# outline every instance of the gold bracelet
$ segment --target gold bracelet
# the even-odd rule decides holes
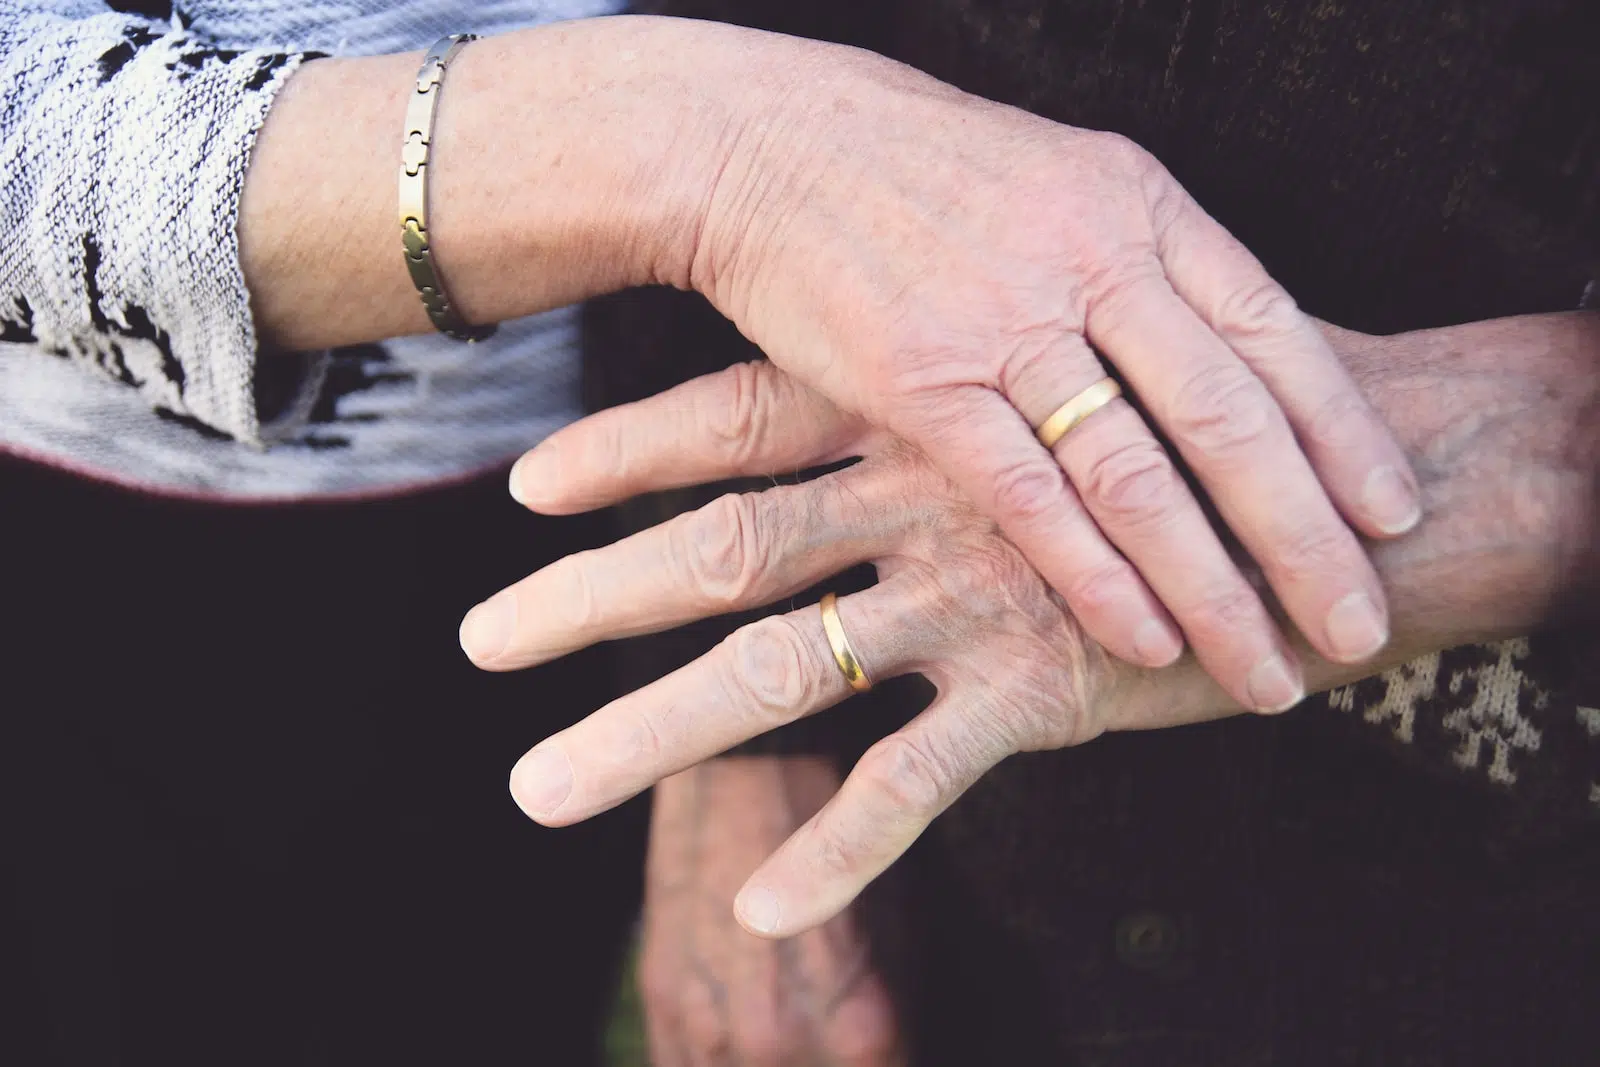
[[[467,324],[450,300],[434,261],[428,236],[427,217],[427,175],[434,121],[446,66],[467,43],[478,38],[472,34],[456,34],[442,38],[430,48],[421,65],[407,107],[401,167],[398,174],[399,216],[407,268],[433,326],[452,339],[471,342],[486,339],[496,331],[496,325],[474,326]]]

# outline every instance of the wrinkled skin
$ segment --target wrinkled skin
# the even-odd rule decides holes
[[[538,510],[558,514],[585,510],[649,491],[865,456],[861,463],[812,482],[727,498],[616,544],[560,560],[474,608],[462,625],[462,642],[478,666],[503,671],[543,662],[598,641],[668,628],[709,615],[773,602],[865,560],[879,567],[880,584],[839,601],[843,625],[875,678],[919,670],[937,682],[939,697],[918,719],[868,750],[834,798],[796,831],[748,881],[735,906],[745,928],[770,937],[788,937],[833,917],[972,781],[1011,751],[1085,741],[1105,730],[1146,729],[1237,714],[1242,708],[1190,659],[1163,670],[1133,669],[1098,649],[1015,549],[911,447],[874,431],[766,364],[731,369],[569,426],[526,456],[513,473],[517,496]],[[1554,603],[1592,604],[1594,546],[1600,395],[1600,316],[1579,313],[1514,318],[1380,339],[1323,327],[1424,471],[1429,516],[1416,533],[1374,552],[1397,605],[1396,638],[1377,663],[1354,667],[1305,656],[1317,688],[1330,688],[1433,650],[1513,636],[1548,622]],[[528,815],[550,826],[579,821],[748,738],[848,697],[813,605],[746,626],[701,659],[613,703],[535,747],[513,771],[512,792]]]
[[[1228,528],[1261,564],[1269,587],[1316,651],[1341,662],[1367,661],[1388,636],[1387,600],[1355,531],[1383,538],[1418,521],[1416,483],[1403,453],[1308,318],[1239,243],[1203,211],[1154,157],[1120,136],[1069,127],[961,92],[904,65],[855,49],[694,19],[621,16],[574,20],[475,41],[453,60],[435,131],[442,149],[429,159],[429,242],[459,308],[475,322],[515,318],[636,285],[666,283],[701,293],[792,376],[917,448],[1021,549],[1101,646],[1134,664],[1170,664],[1187,645],[1238,702],[1281,709],[1304,691],[1303,664],[1174,469],[1178,457],[1196,474]],[[416,74],[416,55],[335,57],[306,64],[287,83],[253,148],[241,204],[240,247],[255,322],[268,346],[299,350],[370,341],[428,327],[406,275],[395,266],[392,137]],[[1175,448],[1170,456],[1128,400],[1114,400],[1048,452],[1031,429],[1114,368]]]
[[[1319,653],[1338,662],[1365,662],[1383,646],[1388,630],[1385,594],[1352,528],[1379,539],[1409,530],[1420,518],[1416,484],[1403,453],[1311,321],[1235,239],[1208,217],[1153,157],[1122,137],[1065,126],[963,93],[881,58],[819,45],[814,59],[798,59],[807,87],[804,108],[778,107],[740,137],[708,211],[707,235],[687,278],[788,373],[915,447],[1023,552],[1098,644],[1132,664],[1169,665],[1187,644],[1236,701],[1259,710],[1282,710],[1305,693],[1300,661],[1137,410],[1119,398],[1047,452],[1030,435],[1057,407],[1105,375],[1099,356],[1117,368],[1252,557],[1284,610]]]
[[[857,454],[863,462],[810,482],[722,499],[609,547],[561,560],[500,595],[518,623],[497,655],[477,660],[492,669],[513,669],[554,658],[599,640],[660,630],[694,619],[776,601],[866,559],[877,567],[880,584],[839,601],[840,617],[873,678],[921,671],[941,694],[916,720],[868,750],[832,801],[802,825],[762,868],[767,884],[785,883],[781,915],[763,912],[763,890],[740,896],[739,917],[750,929],[767,934],[807,929],[838,913],[981,774],[1012,752],[1081,744],[1132,717],[1148,728],[1202,713],[1180,701],[1131,699],[1155,672],[1128,666],[1100,649],[1013,545],[911,446],[874,430],[764,362],[729,369],[665,394],[658,412],[684,415],[681,438],[620,408],[591,420],[583,437],[557,436],[529,462],[566,470],[558,510],[579,510],[653,486],[717,480],[744,471],[798,469]],[[813,606],[746,625],[703,658],[612,704],[549,742],[521,765],[519,800],[543,822],[574,822],[777,725],[833,705],[849,695]],[[740,411],[730,432],[707,435],[696,412]],[[562,749],[592,754],[585,774],[574,783]],[[1235,704],[1205,685],[1205,715]],[[550,482],[526,464],[518,473],[526,489]]]

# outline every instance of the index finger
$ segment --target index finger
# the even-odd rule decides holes
[[[864,423],[765,361],[740,364],[687,382],[655,396],[596,413],[556,432],[516,462],[510,477],[511,496],[525,506],[546,514],[570,514],[610,505],[643,493],[703,484],[736,477],[792,471],[848,457],[869,431]]]

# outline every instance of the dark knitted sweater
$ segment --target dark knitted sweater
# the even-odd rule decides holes
[[[1600,688],[1584,655],[1593,637],[1560,632],[1496,646],[1456,650],[1316,700],[1291,716],[1104,739],[1078,750],[1013,758],[941,819],[932,847],[948,855],[945,878],[1000,945],[994,984],[1015,993],[971,1009],[971,1028],[1001,1018],[980,1062],[1118,1064],[1600,1064]],[[1311,313],[1352,329],[1381,333],[1600,304],[1600,4],[1575,0],[847,0],[786,4],[741,0],[670,0],[653,8],[867,45],[974,92],[1071,124],[1122,131],[1155,153],[1210,212],[1240,237]],[[651,290],[596,303],[588,313],[587,389],[593,406],[622,402],[756,353],[696,297]],[[633,646],[635,669],[653,675],[709,647],[726,623]],[[705,499],[678,493],[632,511],[635,525]],[[885,725],[852,703],[848,721],[870,731]],[[1049,1045],[1004,1046],[1028,1032]]]

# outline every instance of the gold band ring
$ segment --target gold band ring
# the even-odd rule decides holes
[[[1036,431],[1036,437],[1045,448],[1051,449],[1071,431],[1098,410],[1122,394],[1122,388],[1116,380],[1110,377],[1105,377],[1086,388],[1060,406]]]
[[[838,612],[836,595],[830,592],[822,597],[820,604],[823,627],[834,658],[850,687],[858,693],[870,690],[873,684],[847,636]]]

